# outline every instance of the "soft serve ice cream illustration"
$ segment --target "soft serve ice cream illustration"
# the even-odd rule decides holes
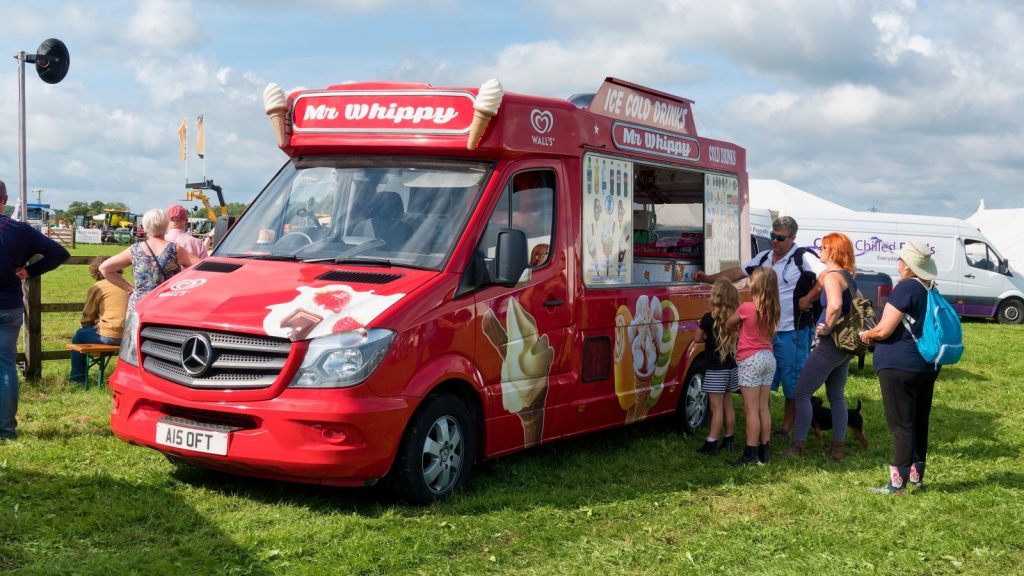
[[[519,415],[524,431],[524,446],[531,446],[540,442],[543,429],[544,409],[548,388],[548,378],[554,358],[554,350],[549,344],[547,335],[540,336],[534,318],[526,312],[515,298],[510,298],[507,302],[506,320],[504,329],[490,310],[485,313],[483,330],[485,334],[502,356],[501,379],[503,407],[508,411]]]
[[[627,410],[626,423],[645,418],[650,408],[654,407],[662,394],[678,330],[679,312],[671,301],[643,295],[636,300],[635,314],[626,306],[619,306],[615,320],[614,372],[616,393],[622,408]]]

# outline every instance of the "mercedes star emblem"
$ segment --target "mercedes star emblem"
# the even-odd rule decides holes
[[[199,377],[206,373],[213,363],[214,357],[212,345],[208,337],[204,334],[195,334],[188,337],[182,345],[180,355],[181,365],[185,372],[194,377]]]

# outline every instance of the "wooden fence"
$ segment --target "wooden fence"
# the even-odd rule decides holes
[[[34,277],[24,282],[25,290],[24,300],[25,308],[25,323],[23,339],[23,346],[24,352],[18,354],[18,362],[24,364],[23,373],[26,378],[34,379],[41,376],[42,368],[42,361],[47,360],[70,359],[70,350],[42,350],[42,330],[41,319],[43,313],[68,312],[81,312],[85,303],[41,303],[41,277]],[[72,256],[61,265],[88,265],[94,257],[90,256]]]

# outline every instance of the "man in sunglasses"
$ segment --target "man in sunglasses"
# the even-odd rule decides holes
[[[816,280],[817,274],[825,269],[814,252],[794,246],[799,224],[791,217],[783,216],[773,221],[771,236],[771,249],[757,254],[743,266],[727,269],[715,274],[695,273],[693,277],[696,281],[711,283],[721,277],[737,282],[749,276],[754,269],[761,266],[774,268],[778,280],[780,295],[781,317],[777,332],[773,340],[773,349],[777,365],[771,390],[777,390],[782,386],[785,402],[782,426],[776,432],[789,436],[795,420],[794,388],[810,351],[814,323],[820,312],[820,307],[815,311],[821,289]]]

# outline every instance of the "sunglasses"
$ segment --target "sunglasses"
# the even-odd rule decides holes
[[[770,233],[770,239],[773,241],[782,242],[790,238],[786,235],[782,235],[774,233]]]

